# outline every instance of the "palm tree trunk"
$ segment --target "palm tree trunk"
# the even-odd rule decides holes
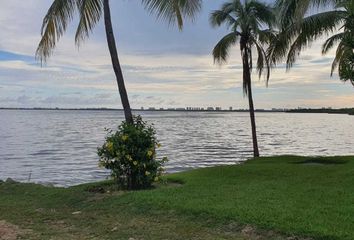
[[[127,123],[133,123],[132,111],[131,110],[127,93],[125,86],[123,75],[118,56],[112,24],[110,11],[109,0],[104,0],[104,17],[106,34],[108,46],[114,71],[116,78],[117,83],[120,96],[124,111],[125,117]]]
[[[251,124],[252,132],[253,147],[254,157],[259,157],[259,153],[257,137],[256,129],[255,114],[253,100],[252,93],[251,78],[251,74],[249,60],[248,52],[246,44],[245,44],[241,42],[241,49],[243,61],[243,73],[244,89],[246,92],[248,97],[249,103],[249,108]]]
[[[259,153],[257,135],[256,130],[255,113],[253,101],[251,85],[251,81],[248,85],[248,93],[249,107],[251,123],[252,130],[253,148],[254,153],[254,157],[258,157],[260,156]]]

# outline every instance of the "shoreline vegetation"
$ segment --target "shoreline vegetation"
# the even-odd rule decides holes
[[[320,157],[280,156],[276,157],[266,157],[248,160],[244,164],[205,168],[167,175],[162,183],[156,184],[153,189],[137,191],[118,191],[113,181],[106,181],[86,184],[65,188],[47,187],[35,184],[0,181],[0,232],[23,239],[178,239],[285,239],[289,240],[302,239],[351,239],[354,234],[353,223],[354,210],[352,206],[354,177],[354,156]]]
[[[255,109],[255,112],[275,112],[298,113],[316,113],[337,114],[345,114],[354,115],[354,108],[342,108],[338,109],[330,108],[298,108],[296,109]],[[176,108],[149,108],[145,109],[132,109],[132,111],[161,112],[171,112],[169,111],[176,112],[249,112],[249,109],[215,109],[211,110],[205,109],[198,109]],[[44,108],[40,107],[26,108],[20,108],[0,107],[0,110],[50,110],[83,111],[123,111],[123,109],[109,108]]]

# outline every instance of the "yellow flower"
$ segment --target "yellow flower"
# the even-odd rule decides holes
[[[125,141],[129,138],[128,137],[127,135],[123,135],[122,138],[123,141]]]
[[[132,161],[133,160],[131,156],[130,155],[126,155],[126,157],[128,161]]]
[[[153,155],[153,151],[149,150],[147,153],[147,156],[150,157]]]
[[[148,176],[150,175],[150,172],[149,171],[145,171],[145,175]]]
[[[133,161],[133,163],[135,166],[139,163],[137,161]]]
[[[113,150],[113,143],[112,142],[108,142],[107,141],[106,146],[109,152],[112,152]]]
[[[157,145],[157,148],[160,148],[161,146],[161,144],[159,142]]]
[[[156,182],[160,179],[157,177],[155,177],[154,180]]]

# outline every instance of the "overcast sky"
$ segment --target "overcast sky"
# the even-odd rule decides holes
[[[224,28],[214,29],[209,26],[208,19],[210,11],[218,8],[223,1],[215,0],[204,0],[203,10],[194,23],[188,22],[181,33],[177,28],[157,20],[143,9],[139,0],[111,0],[113,22],[119,54],[132,107],[136,108],[153,106],[160,107],[215,106],[241,108],[246,108],[248,103],[242,92],[242,69],[238,47],[234,47],[229,63],[221,67],[212,63],[211,50],[220,38],[227,32]],[[53,55],[45,66],[41,67],[34,59],[34,54],[40,38],[40,29],[42,20],[52,0],[1,0],[0,17],[0,107],[108,107],[121,108],[121,106],[106,44],[103,22],[101,21],[89,39],[78,49],[74,43],[74,36],[77,19],[73,21],[68,31],[59,43]],[[334,52],[326,56],[321,55],[320,48],[323,41],[319,41],[302,54],[298,62],[289,73],[283,67],[273,70],[268,89],[263,79],[259,80],[255,74],[253,79],[255,104],[257,108],[288,107],[354,107],[354,89],[349,83],[344,84],[338,80],[337,76],[330,78],[330,66]]]

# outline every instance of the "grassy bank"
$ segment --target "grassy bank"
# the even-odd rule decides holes
[[[209,168],[174,174],[168,177],[169,184],[165,185],[161,184],[152,190],[129,192],[113,192],[109,182],[82,185],[66,189],[60,188],[49,188],[32,184],[0,183],[0,219],[20,227],[19,233],[27,239],[189,239],[286,239],[290,236],[309,237],[316,239],[354,239],[354,157],[309,158],[305,157],[272,157],[251,160],[241,165]],[[100,193],[103,187],[105,193]]]

